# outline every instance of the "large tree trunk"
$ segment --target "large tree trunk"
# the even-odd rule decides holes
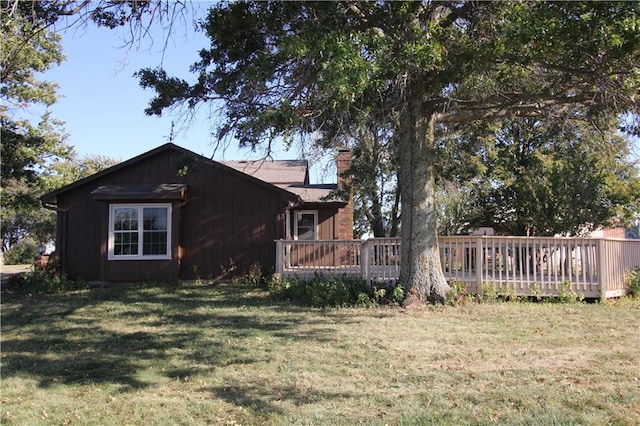
[[[407,289],[407,299],[405,304],[412,304],[428,302],[435,303],[445,303],[450,289],[444,277],[442,270],[437,239],[437,222],[435,204],[435,177],[434,173],[435,153],[435,114],[425,110],[419,98],[409,103],[401,115],[400,130],[400,160],[402,212],[401,217],[401,260],[400,281]]]

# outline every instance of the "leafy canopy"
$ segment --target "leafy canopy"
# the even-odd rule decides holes
[[[410,295],[421,300],[445,300],[448,287],[441,273],[436,240],[435,187],[436,125],[529,116],[562,117],[578,109],[590,116],[638,111],[640,47],[640,4],[636,2],[474,2],[468,1],[384,2],[225,2],[213,5],[203,26],[211,41],[191,70],[198,76],[195,84],[168,75],[161,69],[147,69],[139,72],[141,86],[157,91],[146,112],[153,115],[180,104],[192,109],[202,104],[221,100],[222,116],[217,137],[234,137],[241,145],[270,144],[275,139],[309,135],[325,147],[336,143],[371,114],[393,124],[399,157],[402,204],[402,254],[401,277]]]

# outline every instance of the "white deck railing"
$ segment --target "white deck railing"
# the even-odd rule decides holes
[[[520,295],[538,295],[549,296],[558,294],[564,282],[570,282],[573,290],[590,298],[616,297],[626,294],[625,273],[640,266],[640,240],[581,238],[492,237],[457,236],[439,238],[440,257],[444,274],[448,280],[464,282],[471,294],[481,294],[484,286],[493,286],[499,291],[508,291]],[[375,238],[367,240],[330,240],[310,241],[276,240],[276,271],[283,276],[311,277],[317,274],[343,274],[361,276],[369,282],[396,282],[399,276],[400,264],[400,238]]]

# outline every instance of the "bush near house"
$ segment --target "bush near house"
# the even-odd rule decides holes
[[[627,284],[630,290],[630,293],[633,298],[640,298],[640,268],[636,268],[636,269],[628,273]]]
[[[287,301],[304,306],[317,307],[373,306],[379,304],[400,304],[404,298],[404,293],[402,287],[389,284],[379,284],[375,286],[368,286],[365,280],[357,277],[341,276],[325,276],[317,273],[313,279],[307,280],[296,278],[280,278],[275,276],[268,282],[268,290],[273,298],[280,301]]]
[[[24,239],[13,245],[4,253],[4,261],[6,265],[12,265],[31,264],[38,253],[37,250],[37,243],[31,239]]]

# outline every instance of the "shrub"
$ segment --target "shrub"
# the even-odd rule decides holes
[[[633,298],[640,298],[640,268],[636,268],[635,270],[628,272],[626,282],[629,289],[630,293]]]
[[[256,262],[250,266],[248,271],[242,275],[235,278],[231,281],[237,284],[244,284],[255,287],[264,287],[266,280],[264,272],[263,274],[263,269],[260,263]]]
[[[532,301],[540,302],[543,298],[543,294],[542,285],[539,283],[533,283],[528,286],[529,296],[529,300],[534,300]]]
[[[37,244],[31,239],[27,238],[20,241],[9,248],[4,254],[4,261],[6,265],[32,264],[38,253],[37,248]]]
[[[453,306],[457,306],[466,302],[469,296],[468,291],[466,285],[462,282],[457,281],[453,281],[450,285],[450,290],[448,295],[448,299],[447,301],[449,305]]]
[[[400,304],[405,295],[401,285],[380,285],[373,287],[369,287],[364,279],[357,277],[351,277],[344,275],[327,277],[317,273],[312,279],[306,280],[298,278],[282,278],[274,275],[268,282],[268,289],[272,297],[277,300],[286,301],[306,306],[321,307],[368,306],[379,304]]]
[[[15,291],[22,294],[47,294],[60,293],[65,291],[76,290],[85,287],[85,283],[81,280],[69,280],[66,275],[59,272],[56,264],[51,263],[45,267],[37,269],[35,271],[15,276],[15,279],[11,281],[11,290]]]
[[[516,302],[521,300],[514,289],[510,288],[504,288],[499,291],[498,296],[500,299],[506,302]]]
[[[498,292],[496,286],[492,283],[482,283],[481,290],[482,288],[482,293],[480,297],[479,296],[479,301],[487,303],[492,303],[498,301]]]
[[[570,281],[567,280],[562,283],[557,295],[548,299],[551,302],[567,303],[571,303],[585,300],[584,299],[584,295],[573,290],[572,285]]]

